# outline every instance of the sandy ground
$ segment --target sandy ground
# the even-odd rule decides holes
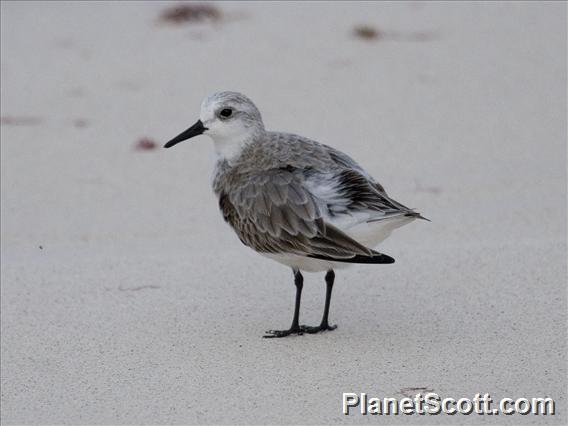
[[[173,25],[158,19],[169,3],[14,3],[2,1],[1,155],[2,201],[1,374],[3,424],[276,423],[498,424],[566,423],[566,6],[562,3],[402,3],[220,4],[221,19]],[[289,326],[295,296],[290,271],[245,249],[222,220],[209,185],[214,151],[205,136],[171,149],[135,150],[139,138],[152,138],[160,144],[195,122],[203,96],[224,88],[245,92],[261,107],[267,128],[297,132],[345,150],[361,162],[397,199],[422,211],[433,223],[415,223],[396,232],[381,248],[398,260],[395,265],[361,266],[337,273],[331,317],[340,327],[332,333],[275,340],[261,339],[264,330]],[[430,389],[443,397],[468,397],[487,392],[494,397],[554,397],[559,414],[553,417],[518,416],[400,416],[391,418],[341,414],[342,391],[400,397],[410,388]],[[301,322],[317,323],[323,307],[323,276],[307,275]],[[353,29],[362,24],[379,31],[375,39],[356,38]]]

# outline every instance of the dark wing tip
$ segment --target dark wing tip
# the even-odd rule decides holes
[[[421,215],[420,213],[412,211],[413,212],[406,213],[405,216],[412,217],[430,222],[431,222],[431,220]]]
[[[346,263],[371,264],[390,264],[395,263],[395,259],[385,254],[379,253],[375,251],[372,251],[372,256],[356,255],[350,258],[335,258],[327,256],[315,255],[308,255],[308,257],[323,260]]]
[[[373,256],[372,254],[371,259],[377,259],[377,263],[388,264],[390,264],[395,263],[395,259],[385,254],[379,253],[375,251],[373,251]],[[371,263],[376,263],[374,262],[373,262]]]

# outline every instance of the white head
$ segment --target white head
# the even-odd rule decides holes
[[[164,147],[168,148],[182,141],[201,134],[206,134],[212,138],[218,155],[223,158],[229,159],[240,153],[243,147],[257,136],[265,131],[260,112],[250,99],[238,92],[217,92],[205,98],[201,105],[200,119],[191,127],[167,143]]]

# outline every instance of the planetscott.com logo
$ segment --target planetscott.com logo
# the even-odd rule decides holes
[[[442,398],[434,392],[418,393],[412,398],[408,397],[398,398],[388,397],[382,398],[370,397],[365,393],[343,393],[342,404],[342,411],[344,415],[360,413],[362,415],[411,415],[415,414],[422,415],[437,415],[441,414],[454,415],[458,414],[467,415],[475,414],[480,415],[511,415],[515,414],[524,415],[555,415],[555,401],[551,398],[504,398],[494,401],[488,393],[482,395],[478,393],[472,398]]]

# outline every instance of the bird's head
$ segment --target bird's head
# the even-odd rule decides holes
[[[215,143],[217,151],[221,154],[225,151],[240,148],[246,141],[251,140],[258,134],[265,131],[260,112],[251,100],[242,94],[235,92],[217,92],[204,99],[201,105],[200,119],[189,128],[165,144],[164,148],[169,148],[180,142],[201,134],[205,134],[211,137]]]

